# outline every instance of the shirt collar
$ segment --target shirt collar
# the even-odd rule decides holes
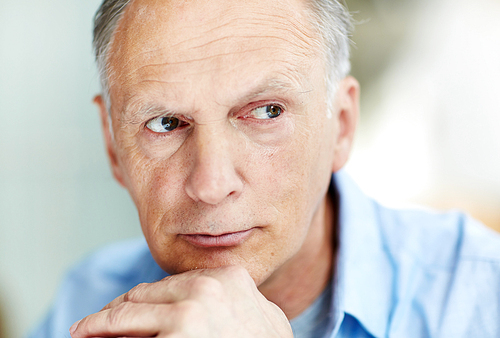
[[[334,288],[334,308],[336,312],[336,325],[333,332],[338,331],[345,314],[349,314],[357,320],[368,332],[376,337],[382,337],[386,335],[388,324],[395,299],[392,290],[393,266],[386,252],[383,234],[379,225],[378,210],[379,206],[365,195],[361,191],[349,176],[342,170],[334,175],[332,183],[338,193],[338,228],[339,247]]]

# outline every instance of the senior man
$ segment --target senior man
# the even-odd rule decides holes
[[[337,0],[192,0],[105,0],[96,17],[94,42],[103,85],[103,95],[96,97],[114,178],[128,190],[138,210],[145,239],[114,245],[95,254],[70,272],[48,318],[33,337],[67,336],[69,325],[72,337],[393,337],[500,337],[500,238],[459,213],[441,214],[386,209],[364,196],[341,170],[349,155],[358,114],[359,85],[354,78],[348,76],[350,16]]]

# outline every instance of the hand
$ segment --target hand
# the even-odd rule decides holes
[[[289,322],[280,308],[266,299],[258,290],[253,280],[244,268],[233,266],[221,268],[191,271],[168,277],[159,282],[148,284],[141,284],[114,300],[99,312],[85,318],[72,327],[71,334],[73,338],[108,337],[279,337],[293,337]]]

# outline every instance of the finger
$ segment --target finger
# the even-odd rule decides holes
[[[142,283],[136,286],[129,291],[123,294],[115,299],[102,309],[105,310],[113,308],[125,302],[157,304],[166,304],[171,303],[185,299],[187,295],[182,288],[175,287],[175,283],[170,282],[165,279],[161,281],[153,283]]]
[[[190,280],[200,273],[192,273],[189,272],[181,274],[167,277],[160,281],[153,283],[142,283],[133,288],[115,299],[103,308],[102,310],[113,308],[125,302],[157,304],[167,304],[181,301],[187,299],[191,295],[192,289]]]
[[[113,308],[96,313],[85,318],[79,322],[77,327],[72,333],[72,338],[109,337],[154,337],[167,334],[175,329],[178,323],[178,311],[179,305],[167,304],[139,304],[127,302],[119,305]]]
[[[167,277],[159,282],[139,284],[128,292],[118,297],[102,309],[105,310],[113,308],[125,302],[159,304],[165,304],[177,302],[184,300],[218,292],[228,288],[223,287],[229,282],[233,283],[235,281],[241,286],[246,285],[255,288],[255,284],[246,270],[241,267],[232,266],[214,269],[205,269],[195,270]]]

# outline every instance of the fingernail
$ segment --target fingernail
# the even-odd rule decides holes
[[[70,330],[69,330],[71,335],[73,335],[73,334],[76,330],[78,326],[81,321],[80,319],[79,321],[78,321],[71,326]]]

